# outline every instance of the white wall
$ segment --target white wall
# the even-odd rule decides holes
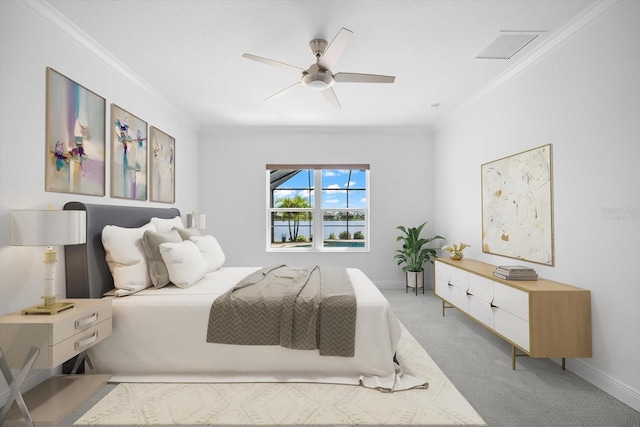
[[[60,210],[66,202],[75,200],[95,204],[152,205],[169,206],[165,204],[129,201],[109,198],[109,166],[106,175],[106,197],[100,197],[48,192],[44,192],[46,67],[51,67],[106,99],[106,121],[110,122],[110,103],[115,103],[174,137],[176,141],[176,206],[185,212],[198,208],[197,151],[198,143],[196,127],[178,111],[141,82],[116,70],[121,64],[105,55],[99,47],[80,35],[70,36],[64,21],[53,24],[61,17],[41,4],[35,10],[23,3],[3,0],[0,4],[0,178],[0,315],[40,303],[43,292],[44,265],[42,261],[42,253],[45,248],[15,247],[10,246],[11,209],[45,209],[50,205]],[[65,297],[64,251],[61,246],[58,250],[56,285],[59,296]],[[33,370],[26,382],[25,389],[29,389],[52,374],[47,370]],[[0,380],[0,403],[8,397],[8,386],[4,380]],[[107,124],[106,165],[109,165],[110,132]]]
[[[46,209],[49,204],[60,210],[66,202],[76,200],[89,203],[169,206],[162,204],[109,198],[110,104],[114,103],[176,138],[176,206],[185,212],[198,208],[197,154],[198,138],[196,126],[163,99],[112,68],[113,60],[101,55],[99,47],[80,45],[87,40],[81,37],[74,39],[65,31],[66,27],[52,24],[60,17],[43,4],[35,10],[23,3],[15,1],[1,1],[0,6],[0,145],[2,152],[0,156],[0,315],[41,302],[44,268],[42,261],[43,248],[10,247],[11,209]],[[47,65],[51,67],[106,99],[107,140],[106,157],[107,173],[105,197],[87,196],[44,191],[46,70]],[[64,296],[64,252],[58,247],[57,289],[60,296]]]
[[[449,118],[435,130],[435,225],[440,232],[456,241],[464,240],[472,245],[465,255],[495,264],[504,263],[509,259],[481,253],[481,202],[480,164],[548,143],[552,144],[553,167],[555,246],[555,268],[531,264],[544,277],[591,290],[593,358],[567,361],[567,367],[634,408],[640,410],[640,309],[640,262],[640,181],[638,173],[640,162],[640,77],[640,50],[637,45],[640,40],[640,2],[627,1],[611,11],[527,69],[466,109]],[[603,209],[618,209],[622,215],[603,215]],[[447,178],[453,170],[459,172],[455,179]]]
[[[351,129],[347,128],[325,129],[298,129],[266,128],[252,129],[229,128],[225,129],[209,129],[202,134],[200,150],[201,208],[207,215],[207,231],[218,238],[226,254],[226,265],[239,266],[262,266],[280,262],[299,265],[312,263],[342,265],[361,268],[379,287],[404,287],[404,275],[393,259],[393,251],[400,247],[395,237],[401,233],[394,228],[399,225],[414,226],[433,218],[433,186],[431,133],[424,129]],[[270,163],[370,163],[370,207],[371,253],[275,253],[266,251],[266,185],[265,164]],[[423,236],[434,234],[431,221],[423,232]]]

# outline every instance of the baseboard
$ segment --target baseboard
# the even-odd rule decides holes
[[[374,281],[374,283],[378,289],[391,290],[395,290],[404,289],[405,287],[405,283],[400,281]]]
[[[405,290],[406,286],[405,281],[374,281],[374,283],[378,289],[385,290]],[[433,289],[431,283],[425,282],[425,290],[428,291]]]
[[[635,410],[640,412],[640,392],[621,382],[605,374],[599,370],[587,364],[579,359],[567,359],[566,363],[567,369],[584,379],[603,391]]]
[[[32,371],[25,381],[21,390],[23,394],[39,384],[43,382],[58,372],[54,369],[52,370],[44,369],[36,370]],[[10,391],[9,391],[8,384],[0,393],[0,407],[3,407],[8,400]],[[15,378],[18,374],[19,370],[14,369],[12,371]]]

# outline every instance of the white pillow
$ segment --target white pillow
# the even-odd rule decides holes
[[[127,228],[111,225],[104,226],[101,237],[106,254],[105,258],[109,266],[113,278],[117,296],[122,296],[137,292],[151,286],[151,280],[149,274],[147,261],[142,244],[142,236],[146,230],[155,231],[155,226],[150,223],[138,228]]]
[[[156,217],[151,218],[150,222],[155,226],[157,232],[164,233],[170,232],[174,227],[177,228],[183,229],[184,225],[180,216],[176,216],[176,217],[169,219],[160,218]]]
[[[194,243],[200,251],[207,265],[207,271],[210,272],[217,270],[225,263],[225,255],[217,240],[211,235],[207,235],[203,236],[193,236],[188,239]]]
[[[204,277],[207,272],[207,265],[199,250],[193,242],[189,241],[183,241],[178,243],[162,243],[159,247],[161,255],[165,263],[171,282],[179,288],[186,288],[192,285]]]

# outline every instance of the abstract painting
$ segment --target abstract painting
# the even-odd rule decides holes
[[[150,200],[160,202],[171,203],[175,203],[175,139],[167,134],[150,125],[151,167],[150,165],[151,183],[151,189]]]
[[[147,200],[147,123],[134,115],[111,103],[112,148],[111,155],[111,197],[139,200]]]
[[[50,191],[101,196],[105,196],[105,142],[106,136],[105,113],[105,99],[59,73],[48,66],[46,72],[47,85],[46,106],[46,123],[45,190]]]
[[[551,143],[540,147],[481,165],[482,187],[482,252],[514,258],[546,265],[554,265],[554,244],[552,198],[552,168]]]

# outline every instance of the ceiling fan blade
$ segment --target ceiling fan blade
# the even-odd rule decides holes
[[[326,89],[321,91],[322,94],[329,104],[336,109],[341,109],[341,107],[337,97],[333,89],[332,88],[328,88]]]
[[[288,93],[297,88],[302,87],[302,86],[301,82],[297,82],[292,85],[284,89],[265,99],[265,101],[276,99]]]
[[[395,79],[395,76],[378,75],[374,74],[350,73],[336,73],[333,77],[336,82],[355,83],[393,83]]]
[[[319,61],[318,64],[326,69],[332,69],[348,43],[353,33],[352,31],[343,27],[337,34],[327,47]]]
[[[250,54],[244,53],[242,56],[245,58],[250,59],[269,65],[289,70],[298,72],[299,73],[306,71],[302,68],[281,62],[265,58]]]

